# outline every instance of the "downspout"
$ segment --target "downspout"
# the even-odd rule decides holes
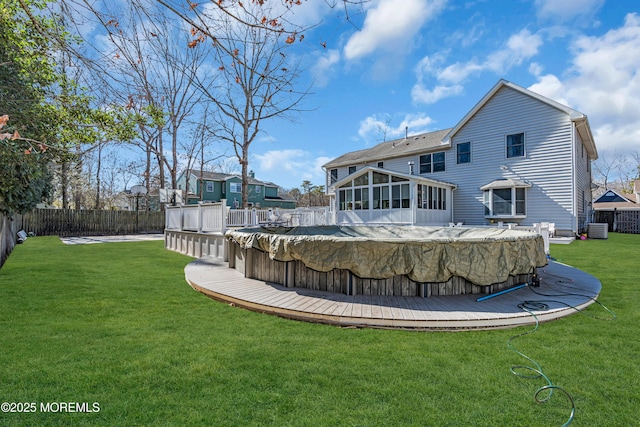
[[[576,136],[577,128],[576,123],[572,120],[571,145],[571,156],[572,166],[571,177],[572,183],[571,194],[572,216],[572,226],[574,234],[577,235],[578,231],[578,222],[577,207],[576,192],[578,183],[577,182],[577,177],[576,152],[577,148],[576,141],[577,141]]]
[[[453,193],[456,187],[452,187],[451,190],[450,204],[451,208],[451,223],[455,223],[454,210],[454,204],[453,199],[454,201],[454,195]]]

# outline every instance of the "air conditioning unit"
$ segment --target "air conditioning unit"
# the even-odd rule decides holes
[[[595,239],[608,239],[608,223],[592,223],[588,225],[588,238]]]

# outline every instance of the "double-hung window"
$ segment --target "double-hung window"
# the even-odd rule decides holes
[[[338,181],[338,169],[331,169],[330,172],[330,181],[329,185],[331,185]]]
[[[435,172],[445,172],[445,151],[440,152],[432,153],[420,156],[420,174],[430,173]]]
[[[456,163],[460,164],[471,163],[471,142],[465,142],[457,144],[456,153]]]
[[[242,184],[238,182],[231,182],[230,185],[229,189],[231,193],[241,193],[242,189]]]
[[[517,133],[517,134],[506,135],[506,152],[507,158],[520,157],[525,156],[525,138],[524,133]]]

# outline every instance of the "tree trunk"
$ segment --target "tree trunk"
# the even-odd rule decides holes
[[[62,203],[62,209],[68,209],[69,205],[69,196],[68,192],[69,180],[69,160],[63,160],[60,166],[60,179]]]
[[[101,156],[102,146],[101,142],[98,142],[98,156],[97,160],[96,183],[96,193],[95,208],[96,210],[100,209],[100,205],[101,181],[100,175],[101,171]]]

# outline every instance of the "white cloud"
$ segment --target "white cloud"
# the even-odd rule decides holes
[[[358,131],[359,136],[367,142],[367,144],[376,143],[403,137],[408,128],[410,134],[422,133],[428,130],[429,125],[433,124],[433,120],[425,113],[417,113],[415,114],[409,114],[402,117],[399,124],[394,127],[390,126],[392,119],[390,115],[374,115],[367,117],[361,121]]]
[[[488,70],[501,74],[514,66],[522,64],[526,60],[536,55],[542,43],[542,38],[536,34],[532,34],[528,29],[524,29],[508,38],[505,48],[495,51],[489,54],[484,62],[477,63],[475,59],[465,63],[458,63],[450,65],[437,73],[438,80],[450,83],[462,83],[471,74]]]
[[[538,76],[538,82],[530,87],[530,89],[566,104],[588,115],[598,150],[640,151],[640,122],[637,115],[640,110],[640,44],[640,17],[635,14],[628,14],[622,27],[611,30],[599,37],[591,37],[583,36],[576,39],[572,47],[573,56],[572,65],[564,78],[549,74]]]
[[[354,34],[348,41],[344,49],[345,57],[350,60],[366,56],[377,50],[392,51],[402,50],[419,31],[422,25],[442,8],[445,2],[440,0],[428,2],[421,0],[380,0],[376,5],[368,10],[362,30]]]
[[[412,99],[414,103],[432,104],[442,99],[458,95],[463,92],[463,86],[459,85],[446,86],[444,85],[437,85],[432,89],[427,89],[423,84],[417,84],[412,87],[411,93]]]
[[[441,99],[460,94],[463,89],[462,83],[471,75],[487,71],[491,71],[497,74],[503,74],[513,67],[521,64],[538,53],[540,47],[543,43],[541,35],[533,34],[526,28],[508,38],[504,48],[490,53],[484,61],[480,62],[475,59],[464,62],[458,62],[444,67],[440,66],[444,61],[446,54],[442,53],[423,58],[416,68],[417,81],[412,90],[412,99],[414,103],[434,103]],[[435,77],[437,83],[431,90],[426,85],[430,77]]]
[[[375,59],[371,70],[375,78],[385,78],[394,73],[401,68],[404,57],[416,46],[415,41],[425,23],[439,14],[446,4],[446,0],[376,0],[366,11],[366,16],[361,30],[353,34],[345,44],[343,55],[346,60],[351,61],[371,56]]]
[[[314,79],[315,86],[319,87],[323,87],[327,85],[331,76],[334,72],[333,68],[339,63],[340,57],[339,51],[331,49],[321,56],[320,56],[311,70],[312,75]]]
[[[265,181],[270,181],[285,188],[294,188],[299,186],[304,180],[308,180],[317,185],[323,185],[325,181],[325,175],[321,166],[331,160],[329,157],[315,157],[308,151],[297,149],[287,149],[283,150],[271,150],[261,154],[252,154],[252,163],[256,173],[256,178]]]
[[[570,106],[570,101],[564,97],[564,84],[554,75],[548,74],[546,75],[539,75],[537,83],[528,87],[532,91],[538,93],[556,101],[564,105]]]
[[[605,2],[605,0],[536,0],[535,5],[537,9],[537,15],[542,18],[551,19],[557,21],[567,21],[580,16],[586,16],[590,15],[599,9]]]

